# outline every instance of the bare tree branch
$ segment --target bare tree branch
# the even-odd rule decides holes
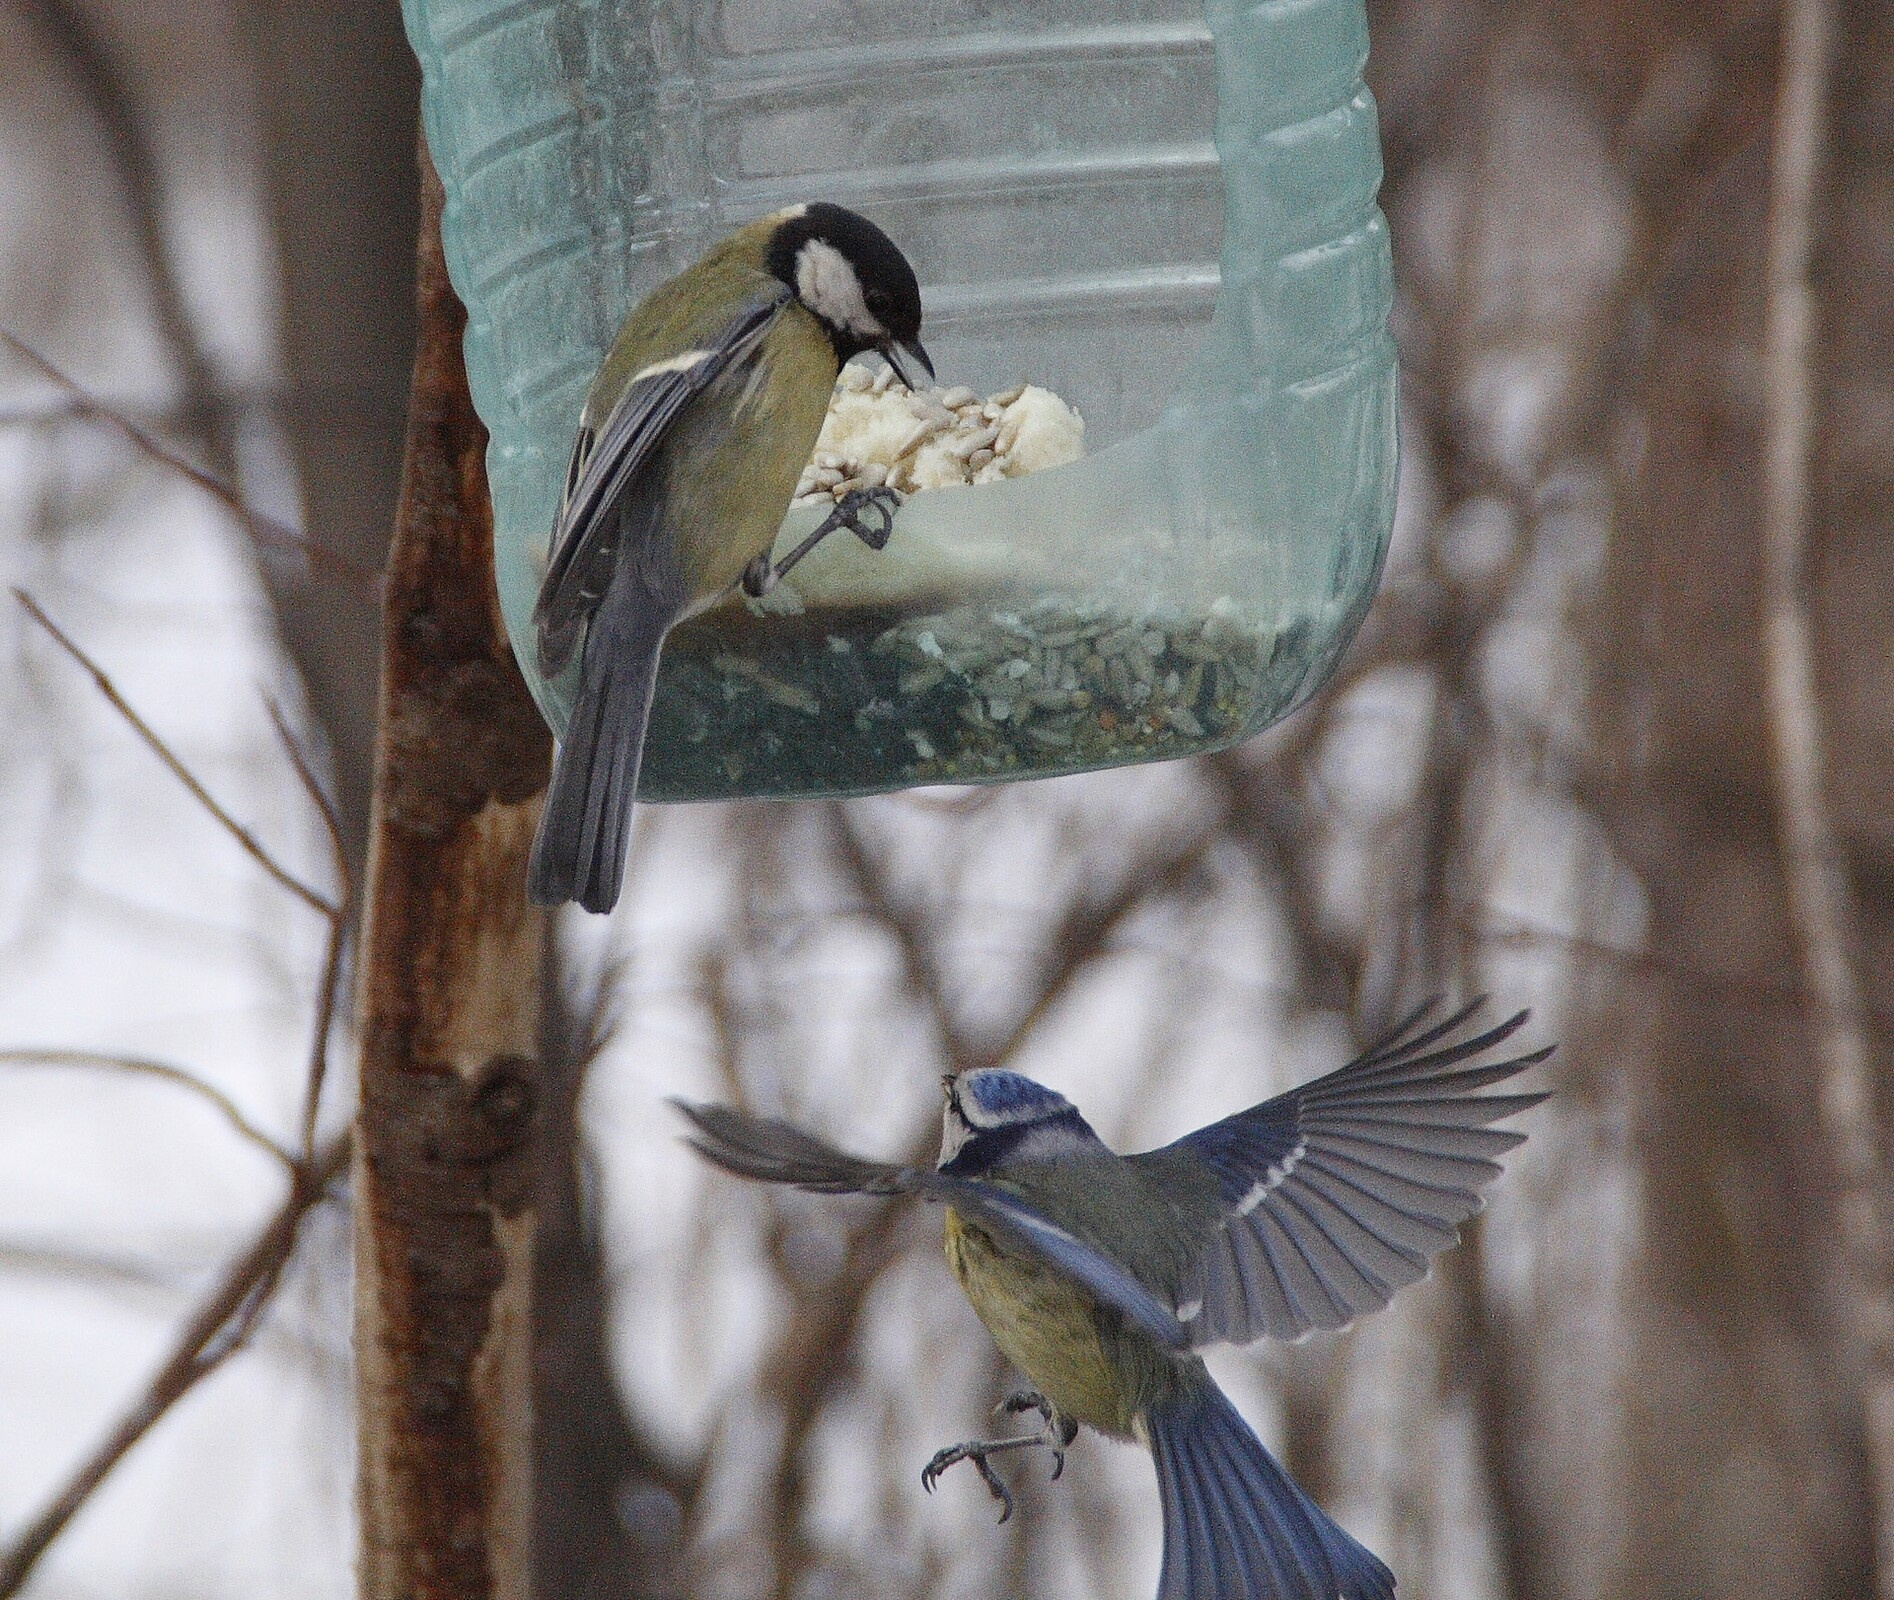
[[[1840,1232],[1851,1274],[1857,1337],[1867,1366],[1865,1407],[1876,1503],[1877,1590],[1883,1600],[1894,1600],[1894,1282],[1890,1282],[1887,1160],[1881,1145],[1870,1042],[1856,965],[1857,916],[1827,793],[1827,753],[1815,664],[1816,641],[1807,596],[1812,504],[1810,473],[1817,410],[1815,304],[1811,279],[1816,191],[1824,153],[1833,42],[1833,0],[1785,0],[1767,238],[1762,600],[1766,696],[1783,864],[1797,952],[1813,1005],[1820,1118],[1837,1169]]]
[[[241,1347],[273,1292],[295,1247],[303,1221],[348,1164],[350,1142],[346,1133],[323,1147],[309,1166],[298,1171],[282,1204],[249,1247],[228,1268],[221,1282],[185,1325],[168,1356],[136,1402],[47,1505],[0,1555],[0,1600],[17,1595],[45,1553],[112,1470],[170,1409]]]
[[[300,1163],[295,1155],[248,1119],[228,1096],[188,1070],[156,1060],[130,1055],[54,1047],[0,1047],[0,1064],[23,1066],[39,1065],[119,1072],[166,1082],[184,1089],[211,1104],[239,1135],[272,1157],[293,1174]]]
[[[301,1159],[306,1163],[313,1159],[322,1094],[328,1069],[329,1047],[338,1004],[347,938],[353,912],[353,887],[345,843],[335,805],[318,780],[307,756],[275,701],[266,698],[266,707],[282,748],[322,821],[330,847],[332,868],[338,888],[331,912],[311,1034],[300,1142]]]
[[[365,588],[379,581],[379,572],[326,547],[319,541],[251,508],[231,484],[164,445],[120,410],[94,396],[44,356],[12,332],[0,326],[0,341],[68,395],[67,414],[96,421],[112,428],[154,462],[186,479],[231,513],[258,547],[292,548],[308,556],[313,566],[324,568]]]
[[[16,600],[71,658],[90,674],[99,692],[214,820],[253,858],[269,877],[333,924],[341,915],[341,907],[293,875],[211,796],[200,781],[122,696],[107,673],[53,621],[28,593],[16,587],[13,591]]]

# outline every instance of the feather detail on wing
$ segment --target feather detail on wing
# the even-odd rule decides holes
[[[696,1129],[688,1141],[701,1156],[739,1176],[823,1193],[914,1194],[952,1206],[963,1217],[1081,1284],[1092,1296],[1168,1347],[1181,1350],[1188,1343],[1185,1329],[1171,1309],[1126,1268],[1044,1216],[1020,1196],[995,1183],[918,1168],[892,1166],[853,1156],[786,1122],[751,1116],[730,1108],[671,1101]]]
[[[650,364],[634,375],[597,429],[581,428],[567,473],[567,489],[551,539],[549,565],[533,610],[539,666],[550,677],[568,665],[584,625],[607,589],[618,555],[620,524],[617,509],[624,494],[685,406],[733,365],[749,358],[792,298],[787,285],[744,306],[712,342]]]
[[[1551,1048],[1484,1065],[1460,1065],[1504,1042],[1528,1019],[1524,1011],[1478,1035],[1446,1043],[1484,1004],[1478,999],[1433,1026],[1423,1027],[1434,1003],[1416,1012],[1360,1058],[1320,1079],[1200,1130],[1158,1151],[1128,1158],[1158,1173],[1187,1161],[1210,1169],[1224,1208],[1176,1299],[1192,1345],[1297,1337],[1315,1329],[1334,1329],[1386,1304],[1396,1290],[1427,1275],[1431,1256],[1458,1240],[1458,1226],[1484,1206],[1479,1190],[1501,1173],[1496,1158],[1526,1136],[1486,1125],[1540,1103],[1545,1093],[1478,1094],[1547,1058]]]

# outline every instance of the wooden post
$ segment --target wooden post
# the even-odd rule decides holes
[[[505,644],[491,572],[492,517],[483,466],[487,437],[471,406],[461,351],[465,314],[447,280],[439,236],[442,188],[423,147],[417,343],[400,499],[386,584],[377,747],[359,997],[360,1103],[354,1172],[362,1549],[359,1592],[368,1600],[526,1600],[530,1590],[532,1249],[540,1088],[537,1054],[545,917],[524,902],[524,868],[548,769],[549,739]]]

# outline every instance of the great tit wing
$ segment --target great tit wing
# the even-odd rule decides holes
[[[550,543],[549,565],[533,610],[540,668],[549,675],[560,672],[570,659],[582,627],[606,592],[619,552],[619,504],[682,409],[724,372],[753,354],[792,298],[788,286],[778,284],[751,295],[715,336],[675,355],[653,361],[634,373],[597,427],[581,426],[568,468],[565,493]]]
[[[1216,1202],[1205,1239],[1178,1295],[1178,1313],[1193,1346],[1263,1337],[1296,1338],[1314,1329],[1334,1329],[1386,1304],[1396,1290],[1427,1275],[1431,1256],[1457,1241],[1459,1225],[1484,1206],[1479,1190],[1501,1173],[1496,1158],[1526,1136],[1487,1125],[1542,1102],[1545,1093],[1479,1094],[1547,1058],[1552,1047],[1490,1063],[1463,1065],[1508,1040],[1528,1019],[1525,1011],[1473,1036],[1454,1040],[1484,1002],[1477,1000],[1429,1026],[1436,1001],[1416,1012],[1356,1060],[1323,1077],[1207,1127],[1161,1149],[1128,1158],[1166,1192],[1202,1192],[1205,1172],[1213,1179]]]
[[[876,1162],[848,1154],[815,1135],[780,1120],[756,1117],[726,1107],[671,1101],[694,1125],[688,1142],[706,1159],[739,1176],[824,1193],[915,1194],[953,1206],[959,1213],[1081,1284],[1099,1301],[1120,1311],[1129,1321],[1171,1348],[1184,1348],[1188,1342],[1185,1328],[1161,1299],[1105,1254],[1047,1218],[1023,1198],[987,1181]]]

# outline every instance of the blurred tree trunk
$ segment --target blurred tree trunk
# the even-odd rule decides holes
[[[1614,537],[1595,639],[1597,799],[1612,846],[1635,868],[1649,899],[1648,946],[1663,968],[1620,969],[1592,987],[1574,1047],[1629,1077],[1642,1209],[1624,1433],[1625,1542],[1617,1593],[1640,1597],[1740,1593],[1752,1600],[1858,1600],[1876,1592],[1859,1373],[1848,1362],[1837,1285],[1834,1175],[1814,1107],[1817,1088],[1787,911],[1762,675],[1760,477],[1762,250],[1770,177],[1766,116],[1696,191],[1682,184],[1655,200],[1689,212],[1651,220],[1672,242],[1654,283],[1643,389],[1645,454]],[[1821,643],[1822,673],[1885,669],[1870,637],[1844,637],[1831,624]],[[1835,248],[1855,201],[1838,186],[1817,272],[1829,284],[1859,275]],[[1881,555],[1857,562],[1856,580],[1874,590],[1858,617],[1887,616],[1894,599],[1894,570]],[[1894,785],[1894,756],[1882,737],[1852,739],[1851,763],[1871,765],[1877,794]],[[1831,393],[1837,362],[1827,314],[1819,314],[1823,387]],[[1846,506],[1855,488],[1830,476],[1828,508]],[[1830,572],[1836,546],[1824,533],[1818,560]]]
[[[418,117],[418,67],[407,45],[396,0],[334,0],[314,5],[281,0],[252,0],[267,172],[282,287],[282,347],[287,386],[283,417],[300,471],[307,527],[312,536],[370,572],[383,565],[399,487],[408,375],[414,348],[414,246],[418,214],[412,149]],[[333,781],[348,847],[358,866],[365,844],[372,765],[380,627],[372,597],[296,563],[266,558],[262,565],[283,637],[330,747]]]
[[[553,941],[542,1020],[543,1138],[535,1260],[534,1349],[535,1474],[534,1571],[536,1593],[561,1600],[648,1600],[682,1594],[678,1565],[683,1530],[700,1486],[696,1467],[666,1460],[629,1418],[612,1376],[607,1268],[588,1191],[579,1107],[586,1074],[607,1039],[615,1012],[611,990],[618,973],[607,970],[589,1013],[583,1015],[559,984],[558,940]]]

